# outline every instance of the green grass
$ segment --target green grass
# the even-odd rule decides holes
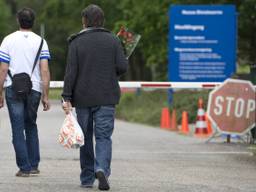
[[[159,126],[160,123],[161,111],[163,107],[170,107],[170,114],[173,109],[176,109],[177,115],[177,119],[180,123],[182,111],[187,111],[189,115],[189,122],[195,122],[197,113],[198,105],[198,100],[200,97],[204,99],[205,106],[208,100],[208,91],[179,91],[174,93],[173,104],[170,106],[168,106],[167,95],[167,90],[160,90],[156,91],[145,92],[143,91],[138,94],[130,93],[124,93],[121,98],[120,103],[117,107],[117,112],[116,114],[117,118],[132,122],[136,122],[155,126]]]
[[[173,96],[173,104],[170,106],[168,104],[168,98],[166,90],[158,90],[154,91],[141,91],[137,93],[123,93],[121,97],[120,102],[116,109],[116,118],[131,122],[135,122],[155,126],[159,126],[160,123],[161,111],[163,107],[169,107],[171,113],[173,109],[176,109],[178,122],[181,122],[181,117],[182,111],[187,111],[189,115],[189,122],[193,124],[196,120],[197,111],[198,107],[198,100],[200,97],[203,98],[205,104],[204,108],[206,111],[206,107],[208,99],[208,95],[209,91],[204,90],[198,91],[194,91],[184,90],[175,92]],[[56,100],[60,100],[61,98],[62,89],[51,89],[49,95],[50,99]]]
[[[61,88],[59,89],[50,89],[49,94],[49,98],[52,100],[61,100],[61,96],[62,90]]]
[[[250,72],[250,66],[248,65],[238,65],[237,70],[237,74],[249,74]]]

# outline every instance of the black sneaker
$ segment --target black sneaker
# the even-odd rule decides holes
[[[108,180],[103,171],[97,171],[96,174],[96,178],[98,179],[99,183],[98,189],[101,190],[109,190],[110,188]]]
[[[36,175],[40,174],[40,170],[38,169],[33,169],[29,172],[31,173],[29,174]]]
[[[20,170],[14,175],[17,177],[29,177],[30,175],[30,173],[28,172],[24,172]]]

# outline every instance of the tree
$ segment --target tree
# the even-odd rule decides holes
[[[68,44],[66,40],[69,35],[79,32],[82,28],[81,19],[81,10],[91,3],[97,4],[103,8],[106,18],[105,26],[116,34],[122,25],[137,33],[141,34],[142,38],[129,60],[130,62],[129,73],[123,78],[126,80],[167,80],[167,70],[168,56],[167,58],[169,24],[168,13],[169,7],[174,4],[235,4],[238,12],[238,63],[247,65],[256,63],[256,7],[256,0],[156,0],[152,1],[144,0],[124,0],[120,1],[116,0],[107,1],[97,0],[71,0],[67,1],[59,0],[0,0],[0,39],[11,31],[17,27],[15,16],[17,10],[25,6],[33,8],[37,13],[37,18],[34,30],[36,33],[40,33],[40,25],[44,23],[45,29],[45,37],[49,45],[52,57],[50,65],[53,80],[63,80],[64,73],[66,62],[66,56]],[[9,19],[12,15],[12,20]]]
[[[168,19],[168,9],[172,1],[164,0],[155,0],[150,2],[146,1],[127,0],[123,0],[118,7],[123,12],[122,16],[122,20],[116,23],[117,30],[121,25],[127,26],[129,28],[142,35],[142,38],[135,53],[131,59],[131,65],[136,65],[140,70],[140,74],[149,69],[152,75],[145,77],[148,80],[167,80],[167,49]],[[140,65],[142,63],[145,65]]]
[[[39,22],[45,24],[45,30],[46,38],[49,44],[52,56],[52,61],[50,67],[51,69],[52,79],[59,80],[63,80],[66,62],[67,47],[68,47],[67,39],[70,35],[74,33],[78,33],[82,28],[81,17],[81,12],[83,8],[92,3],[100,5],[104,10],[107,18],[106,23],[106,28],[113,29],[113,22],[117,17],[111,14],[116,14],[114,3],[114,0],[110,2],[97,0],[99,1],[87,0],[89,1],[75,0],[64,1],[62,0],[48,0],[44,5],[41,11],[39,18]]]
[[[9,33],[10,29],[9,23],[10,17],[11,13],[10,15],[10,10],[6,3],[4,2],[6,1],[0,0],[0,5],[1,9],[0,14],[0,41],[2,40],[7,33]]]
[[[256,0],[245,0],[239,7],[238,9],[239,13],[239,20],[238,24],[239,30],[239,57],[246,62],[251,65],[256,64],[256,32]]]

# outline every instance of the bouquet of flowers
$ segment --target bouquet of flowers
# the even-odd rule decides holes
[[[125,54],[127,59],[128,59],[134,50],[138,43],[141,37],[141,35],[137,34],[134,33],[130,31],[124,27],[121,27],[120,31],[117,34],[117,35],[121,41],[122,45],[123,45]]]

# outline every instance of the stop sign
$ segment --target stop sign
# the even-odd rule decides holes
[[[234,134],[241,134],[241,135],[245,133],[255,126],[256,112],[256,93],[254,88],[251,82],[242,80],[228,79],[222,85],[211,91],[209,96],[207,113],[210,120],[216,125],[218,129],[221,133]]]

